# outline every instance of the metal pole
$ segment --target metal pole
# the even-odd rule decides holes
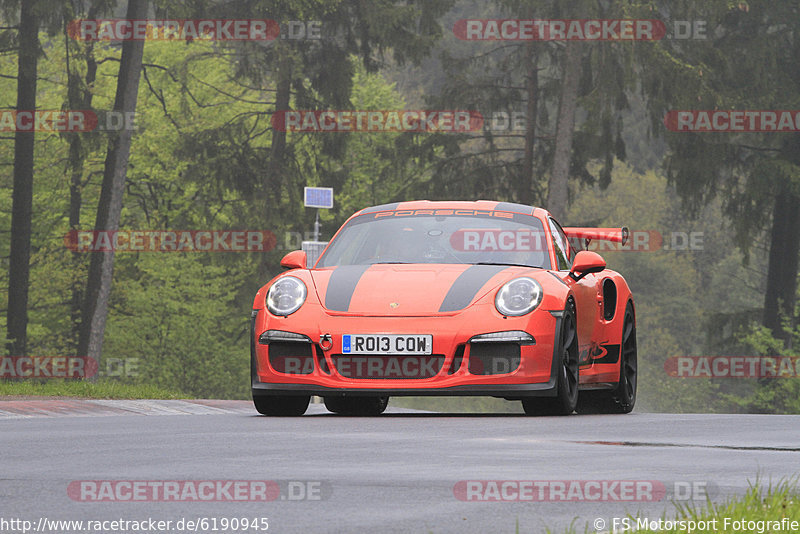
[[[316,209],[316,214],[314,226],[314,242],[319,241],[319,209]]]

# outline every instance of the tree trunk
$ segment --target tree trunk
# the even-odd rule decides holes
[[[529,205],[533,203],[533,184],[536,180],[535,171],[535,152],[538,100],[538,64],[533,42],[527,42],[526,47],[526,62],[528,66],[528,72],[526,78],[526,125],[523,163],[518,186],[519,201],[524,204]]]
[[[13,177],[12,209],[7,320],[8,355],[23,355],[27,353],[28,295],[30,265],[35,135],[34,131],[28,132],[16,131],[15,136],[15,147]],[[19,30],[19,47],[16,110],[21,111],[33,111],[36,107],[39,20],[36,14],[37,4],[36,0],[26,0],[21,3],[21,12]]]
[[[92,253],[79,339],[79,355],[93,358],[99,366],[114,265],[114,250]],[[97,212],[95,231],[118,231],[132,137],[131,129],[124,128],[111,138],[105,162],[103,182]],[[142,62],[144,42],[130,40],[123,43],[121,60],[114,107],[114,112],[135,113]],[[148,0],[129,0],[126,17],[130,20],[146,19]]]
[[[572,144],[574,135],[574,123],[580,74],[582,43],[571,41],[566,44],[565,59],[561,89],[561,97],[558,113],[553,163],[548,189],[547,208],[557,220],[561,220],[565,217],[568,201],[568,184],[571,159]]]
[[[78,42],[77,46],[82,48],[87,68],[85,79],[81,82],[77,73],[73,73],[70,68],[68,40],[67,45],[68,97],[70,109],[88,110],[92,108],[93,93],[92,88],[96,80],[97,64],[93,55],[94,44],[91,40],[84,44]],[[70,230],[79,230],[82,201],[83,176],[85,160],[85,154],[82,135],[75,133],[69,139],[70,196],[68,217]],[[71,289],[71,303],[70,307],[71,327],[69,339],[73,349],[77,351],[83,300],[83,290],[80,278],[76,277],[72,282]],[[75,273],[80,272],[83,259],[83,254],[77,250],[72,253],[72,267]],[[97,17],[97,9],[94,4],[89,11],[87,18],[91,21]]]
[[[287,183],[284,174],[284,168],[286,157],[287,131],[273,128],[272,133],[269,162],[264,185],[263,206],[260,221],[267,222],[269,213],[274,209],[269,192],[274,191],[280,192],[282,188],[288,189],[288,198],[292,198],[292,183]],[[288,48],[276,41],[276,60],[277,66],[275,74],[276,83],[275,112],[288,111],[291,101],[292,63]],[[257,275],[261,279],[267,279],[271,277],[268,263],[260,262]],[[276,206],[282,210],[292,209],[286,206]],[[286,217],[285,210],[281,216]]]
[[[291,79],[292,69],[291,58],[287,49],[279,47],[278,54],[276,76],[276,90],[275,111],[289,111],[291,92]],[[267,176],[266,190],[268,191],[274,188],[276,184],[280,183],[285,159],[286,143],[287,132],[273,129],[272,134],[269,169]],[[274,43],[280,47],[281,43]]]
[[[796,299],[798,268],[798,259],[800,251],[800,198],[789,190],[789,186],[783,185],[775,197],[769,254],[769,260],[765,298],[764,325],[772,330],[774,336],[783,339],[787,348],[791,348],[791,335],[783,332],[781,321],[786,318],[793,324]]]

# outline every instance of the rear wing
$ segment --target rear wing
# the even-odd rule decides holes
[[[563,229],[568,238],[584,239],[586,247],[593,240],[600,240],[604,241],[617,242],[624,246],[628,242],[629,232],[628,227],[614,228],[601,228],[579,227],[567,227]]]

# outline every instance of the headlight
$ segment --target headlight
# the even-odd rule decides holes
[[[531,278],[525,277],[520,277],[506,283],[497,293],[495,300],[496,309],[502,314],[508,316],[519,316],[527,314],[536,308],[542,300],[543,295],[543,291],[539,283]]]
[[[502,332],[497,332],[481,334],[471,337],[468,342],[472,344],[477,343],[518,343],[522,345],[535,345],[535,340],[533,336],[524,331],[500,331]]]
[[[272,314],[280,316],[287,316],[296,311],[301,307],[305,300],[307,295],[307,290],[305,284],[297,278],[290,276],[285,276],[273,284],[269,290],[266,299],[268,309]]]

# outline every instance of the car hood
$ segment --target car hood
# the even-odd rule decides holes
[[[375,264],[371,265],[349,265],[310,271],[317,295],[323,307],[331,313],[337,312],[373,316],[405,316],[450,315],[466,308],[517,273],[531,271],[526,268],[491,265],[438,264]]]

